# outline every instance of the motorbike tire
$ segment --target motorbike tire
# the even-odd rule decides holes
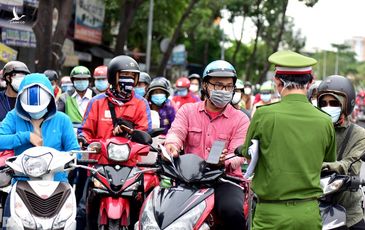
[[[120,226],[120,221],[119,219],[115,220],[116,219],[109,219],[108,222],[108,228],[106,229],[111,230],[120,230],[124,229]]]

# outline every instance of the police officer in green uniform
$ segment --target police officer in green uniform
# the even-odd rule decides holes
[[[331,119],[327,114],[317,109],[309,103],[306,97],[306,91],[313,78],[311,66],[315,65],[317,60],[289,51],[279,51],[269,56],[269,61],[276,66],[274,81],[282,97],[282,101],[259,107],[253,117],[247,135],[242,154],[249,157],[247,153],[252,139],[259,140],[259,157],[252,181],[252,188],[258,198],[253,220],[253,230],[266,229],[306,229],[321,229],[322,224],[317,198],[323,193],[320,184],[320,174],[322,163],[336,161],[336,146],[335,133]]]

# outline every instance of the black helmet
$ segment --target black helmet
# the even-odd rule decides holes
[[[151,78],[149,74],[145,72],[141,72],[140,71],[139,82],[143,82],[149,85],[151,82]]]
[[[318,87],[318,95],[317,97],[320,101],[320,97],[324,95],[324,94],[331,93],[339,95],[344,97],[345,99],[344,105],[342,105],[342,110],[346,117],[347,116],[351,114],[354,108],[355,104],[355,99],[356,95],[354,87],[351,81],[348,79],[342,76],[336,75],[332,75],[323,80]]]
[[[51,69],[49,70],[45,70],[44,73],[50,81],[55,81],[53,80],[57,81],[58,79],[58,75],[56,71],[55,70],[51,70]]]
[[[309,101],[314,95],[315,97],[317,93],[318,95],[318,88],[320,84],[323,81],[314,81],[316,82],[312,83],[307,92],[307,97]]]
[[[126,71],[133,72],[137,73],[137,79],[135,79],[135,86],[137,85],[139,78],[140,71],[138,63],[132,58],[128,56],[124,55],[119,55],[121,56],[114,57],[110,62],[107,69],[107,76],[109,84],[111,84],[114,88],[116,84],[116,74],[120,71]]]
[[[3,78],[4,78],[8,75],[15,73],[19,73],[30,74],[30,72],[28,68],[23,62],[17,61],[9,61],[3,68]]]
[[[146,97],[147,98],[149,98],[152,91],[156,89],[160,89],[164,91],[167,95],[168,98],[170,94],[169,88],[169,84],[168,80],[164,77],[157,77],[153,79],[147,90]]]

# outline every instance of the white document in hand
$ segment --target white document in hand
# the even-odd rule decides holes
[[[257,163],[259,156],[259,140],[253,139],[251,141],[252,145],[248,148],[248,155],[252,156],[251,157],[251,160],[246,172],[244,176],[247,179],[251,177],[253,173]]]

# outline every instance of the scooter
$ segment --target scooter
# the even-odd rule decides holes
[[[320,209],[322,220],[322,230],[339,229],[348,229],[346,226],[346,209],[332,200],[340,193],[344,191],[357,191],[360,187],[365,185],[365,181],[363,180],[361,181],[359,176],[343,175],[328,171],[323,171],[321,176],[320,183],[323,190],[323,195],[319,199],[320,205]],[[351,169],[352,164],[360,160],[365,161],[365,155],[359,159],[355,160],[349,167]]]
[[[251,199],[253,195],[250,189],[250,181],[246,179],[226,175],[224,169],[216,166],[208,164],[209,160],[206,161],[194,154],[186,154],[173,159],[167,153],[164,147],[160,145],[160,153],[166,160],[158,160],[159,167],[158,172],[161,176],[161,184],[152,191],[145,201],[140,212],[139,221],[135,225],[135,229],[143,230],[147,229],[154,230],[190,229],[203,230],[214,228],[218,226],[220,222],[213,211],[214,203],[214,185],[222,182],[231,183],[245,191],[245,200],[243,209],[245,216],[247,229],[249,229],[250,221]],[[213,155],[222,153],[212,153],[212,150],[208,158]]]
[[[4,173],[0,173],[0,226],[2,226],[2,220],[3,212],[5,204],[6,199],[11,188],[11,176],[6,172],[2,172]],[[9,150],[5,150],[7,151],[1,151],[0,154],[0,170],[4,169],[6,167],[5,162],[7,158],[14,156],[14,152]]]
[[[128,132],[128,136],[112,137],[106,140],[95,140],[91,143],[88,148],[95,149],[98,154],[90,154],[89,157],[98,161],[98,165],[95,166],[96,171],[91,171],[92,190],[88,197],[88,205],[95,205],[95,198],[99,199],[98,212],[98,217],[92,215],[90,212],[93,208],[88,207],[88,220],[89,228],[97,227],[99,229],[128,229],[128,226],[133,226],[131,222],[132,209],[142,203],[146,194],[159,184],[159,180],[156,174],[152,171],[145,168],[143,163],[139,162],[142,156],[147,156],[150,151],[150,144],[152,144],[152,138],[148,133],[138,130],[134,130],[122,125],[123,129]],[[139,209],[135,213],[137,219]],[[158,131],[154,135],[158,135]],[[94,222],[97,218],[97,223]]]
[[[6,162],[7,167],[0,172],[3,173],[10,173],[13,179],[17,179],[10,192],[9,199],[10,216],[5,218],[3,226],[9,229],[19,230],[24,229],[76,229],[76,202],[73,188],[67,182],[54,181],[54,174],[71,170],[77,167],[86,167],[77,164],[76,152],[60,152],[52,148],[43,147],[33,147],[14,157],[8,158]],[[93,163],[93,161],[87,161],[83,163]]]

